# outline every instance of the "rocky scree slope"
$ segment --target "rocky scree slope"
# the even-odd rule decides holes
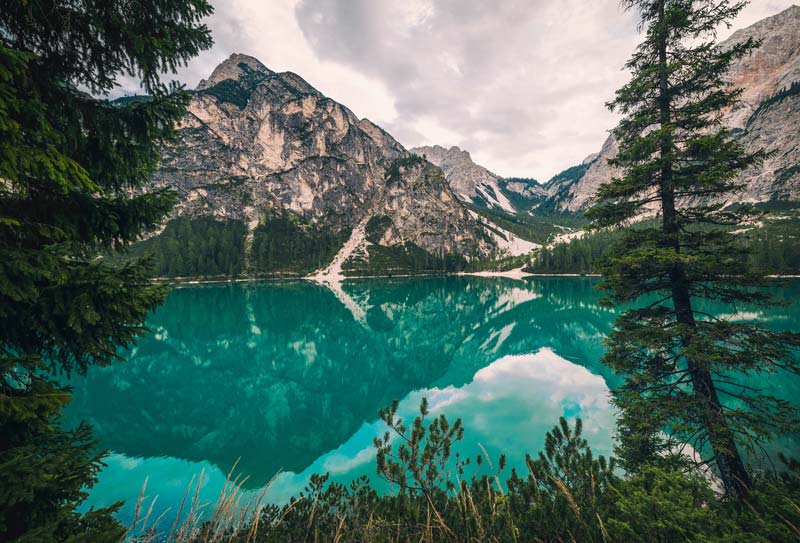
[[[252,241],[259,233],[278,236],[269,227],[276,216],[302,233],[326,232],[345,240],[356,225],[375,218],[384,226],[378,244],[403,252],[411,247],[425,254],[464,257],[485,257],[495,252],[496,246],[453,194],[440,169],[406,151],[394,138],[367,119],[358,119],[348,108],[326,97],[293,72],[275,73],[251,56],[234,54],[215,68],[210,77],[200,83],[177,130],[177,141],[164,151],[160,168],[151,180],[150,188],[170,187],[180,196],[172,218],[193,219],[203,217],[246,223],[245,273],[253,273],[253,262],[260,262]]]
[[[723,121],[740,139],[749,152],[764,148],[775,154],[760,167],[742,173],[741,180],[747,188],[735,201],[764,202],[775,200],[794,201],[800,200],[800,113],[800,6],[793,6],[782,12],[736,32],[719,45],[724,48],[751,38],[762,41],[761,46],[749,56],[738,61],[731,67],[728,78],[733,85],[744,89],[740,105],[725,114]],[[607,163],[619,150],[613,135],[608,138],[597,156],[589,157],[584,163],[584,173],[546,184],[549,195],[541,207],[569,213],[579,213],[588,208],[599,186],[621,173]]]

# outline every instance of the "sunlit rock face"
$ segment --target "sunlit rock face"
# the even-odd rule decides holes
[[[763,149],[775,153],[760,167],[741,173],[740,180],[747,188],[730,203],[746,201],[761,202],[772,200],[800,200],[800,115],[800,91],[780,98],[778,94],[800,80],[800,7],[794,6],[776,15],[762,20],[737,32],[719,45],[724,49],[752,38],[762,42],[760,47],[749,56],[738,61],[731,66],[728,77],[731,84],[743,89],[740,103],[732,110],[725,113],[723,123],[734,131],[748,153]],[[556,209],[568,212],[579,212],[588,209],[599,186],[620,174],[619,170],[609,165],[608,160],[616,155],[618,147],[615,137],[609,136],[598,157],[593,160],[584,175],[565,190],[561,187],[552,187],[550,196]]]
[[[387,182],[387,170],[395,159],[411,156],[394,138],[366,119],[358,119],[348,108],[326,97],[293,72],[275,73],[253,58],[236,53],[219,65],[193,94],[188,110],[178,127],[176,143],[165,150],[161,166],[152,181],[152,187],[169,187],[177,190],[180,199],[174,215],[186,217],[206,216],[243,220],[252,231],[265,216],[286,211],[307,222],[342,235],[363,220],[376,215],[390,218],[394,237],[385,242],[409,241],[432,253],[487,254],[492,249],[490,240],[480,234],[479,227],[452,193],[440,170],[429,164],[402,166],[393,183]]]
[[[480,206],[513,213],[518,210],[515,202],[524,203],[528,207],[543,197],[545,192],[542,186],[534,182],[526,183],[506,180],[473,162],[469,152],[456,146],[448,148],[437,145],[412,148],[411,152],[424,157],[430,162],[441,168],[454,193],[462,200]]]

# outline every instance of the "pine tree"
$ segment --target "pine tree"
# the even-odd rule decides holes
[[[800,371],[792,350],[800,344],[798,334],[770,332],[754,323],[734,322],[704,314],[698,307],[699,298],[727,303],[770,303],[767,296],[754,289],[762,280],[749,269],[747,255],[725,228],[752,219],[756,211],[750,206],[724,207],[742,188],[736,178],[741,171],[762,162],[765,152],[747,153],[721,124],[722,113],[734,105],[741,91],[726,84],[724,77],[732,61],[743,57],[759,44],[748,41],[723,50],[714,43],[715,29],[737,15],[747,2],[720,0],[625,0],[626,9],[638,9],[645,38],[626,65],[633,72],[631,81],[618,90],[610,107],[624,116],[615,132],[620,152],[611,162],[625,173],[602,186],[589,216],[595,227],[623,226],[655,209],[659,219],[655,226],[627,230],[622,240],[601,266],[609,303],[630,303],[645,297],[646,305],[621,313],[609,338],[605,362],[627,378],[614,401],[627,413],[620,428],[621,452],[634,452],[639,464],[683,443],[689,443],[717,470],[728,494],[742,497],[752,484],[740,447],[753,445],[788,427],[796,419],[789,405],[751,389],[738,375],[783,370]],[[674,439],[640,433],[662,429]]]
[[[119,541],[123,530],[110,514],[114,508],[80,514],[75,511],[102,465],[88,426],[69,429],[60,427],[60,412],[71,396],[55,374],[83,373],[92,365],[109,365],[142,332],[146,314],[164,300],[165,290],[149,282],[147,261],[133,260],[117,265],[99,256],[123,248],[160,223],[172,206],[174,196],[167,192],[145,193],[141,189],[188,101],[187,93],[174,84],[162,84],[160,74],[174,69],[211,45],[210,33],[200,20],[212,12],[205,0],[82,1],[41,0],[34,2],[4,1],[0,7],[0,539],[24,541]],[[113,102],[105,98],[123,75],[139,78],[149,98]]]

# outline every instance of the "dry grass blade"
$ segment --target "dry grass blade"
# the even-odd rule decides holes
[[[141,508],[144,497],[144,493],[146,489],[148,481],[148,477],[145,477],[144,481],[139,493],[136,504],[133,520],[129,528],[125,533],[123,537],[123,541],[127,540],[129,534],[134,531],[140,514],[141,512]]]
[[[535,491],[536,495],[537,501],[540,505],[542,502],[542,496],[540,491],[537,477],[530,458],[526,458],[526,464],[528,468],[529,472],[534,483],[533,487]]]
[[[206,525],[205,533],[203,539],[204,543],[210,543],[212,535],[212,530],[216,532],[215,528],[217,527],[219,518],[227,513],[226,503],[227,491],[229,486],[232,482],[231,478],[238,463],[239,459],[234,463],[227,475],[217,500],[217,505],[214,512],[214,515]]]
[[[569,491],[564,482],[560,478],[550,475],[551,480],[553,481],[561,493],[564,495],[575,514],[577,518],[580,518],[580,508],[572,495]]]
[[[250,543],[251,541],[255,541],[259,527],[262,508],[263,508],[262,503],[265,496],[271,486],[281,471],[279,470],[264,487],[260,493],[254,505],[252,515],[253,521],[251,522],[251,526],[246,538],[245,543]]]
[[[601,530],[601,534],[604,542],[609,543],[611,540],[610,536],[608,533],[600,516],[599,513],[595,513]]]
[[[195,478],[194,474],[187,486],[178,511],[174,521],[171,526],[167,536],[167,541],[171,541],[175,533],[175,529],[179,526],[180,520],[182,516],[185,505]]]
[[[300,501],[305,498],[302,496],[293,502],[287,507],[284,510],[276,523],[275,522],[274,528],[278,527],[282,522],[285,517]]]
[[[318,494],[314,500],[307,524],[306,529],[306,533],[305,540],[308,540],[308,535],[313,524],[317,506],[318,500]]]
[[[146,515],[142,521],[142,527],[140,531],[141,533],[145,533],[147,526],[148,521],[152,513],[159,496],[157,494],[151,502]]]
[[[333,543],[339,543],[341,539],[343,533],[343,529],[346,518],[346,516],[342,516],[336,530],[336,532],[334,536]]]
[[[158,534],[158,527],[160,523],[166,515],[172,508],[168,507],[156,518],[150,530],[148,531],[146,536],[142,543],[149,543],[155,539]]]

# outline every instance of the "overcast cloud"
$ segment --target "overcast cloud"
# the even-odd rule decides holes
[[[428,144],[457,145],[471,152],[474,160],[501,175],[534,177],[542,181],[598,151],[617,118],[603,106],[628,76],[621,67],[638,42],[635,14],[622,12],[617,0],[212,0],[217,11],[209,20],[216,44],[179,73],[179,79],[192,87],[233,51],[252,55],[274,70],[296,72],[325,94],[386,129],[407,147]],[[792,0],[754,0],[735,22],[734,31],[791,6]]]

